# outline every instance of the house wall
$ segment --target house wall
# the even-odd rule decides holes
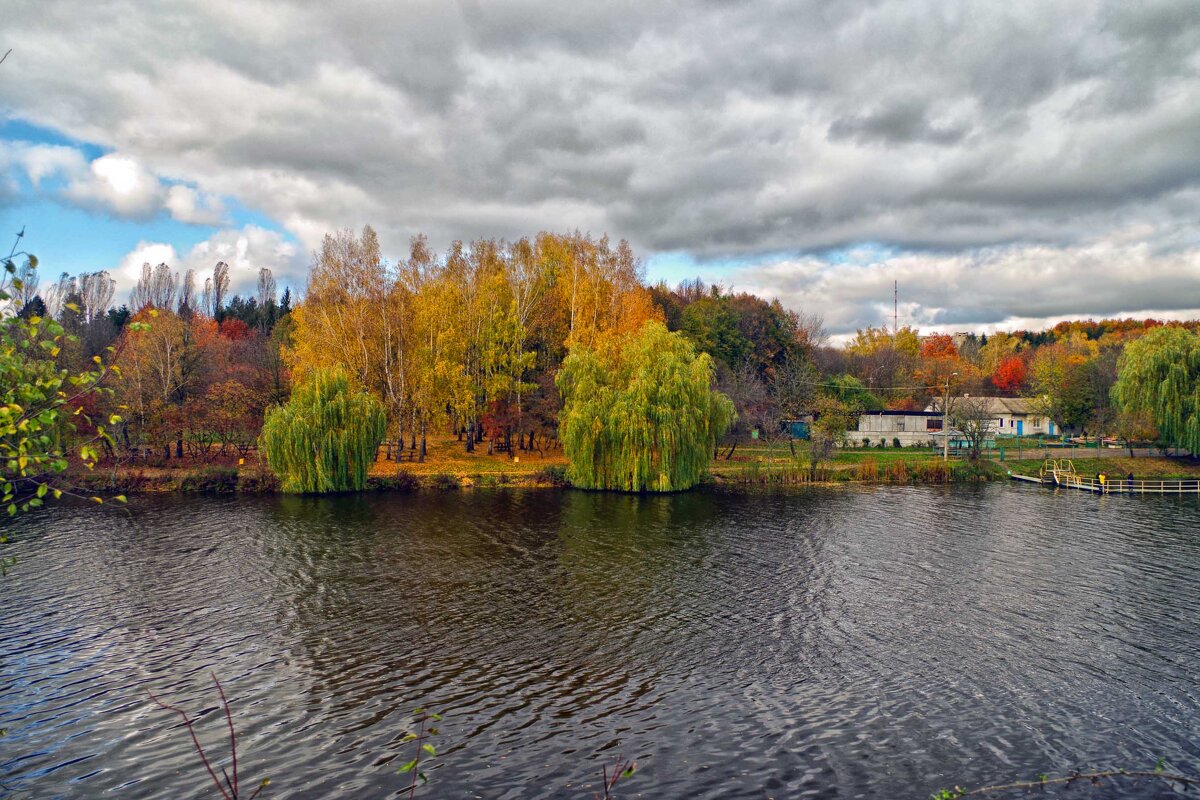
[[[859,416],[857,430],[847,432],[847,440],[856,445],[861,445],[865,438],[876,444],[882,439],[890,446],[898,438],[903,446],[918,444],[925,445],[936,439],[940,432],[927,430],[929,417],[923,416],[883,415],[866,413]]]
[[[1018,431],[1017,422],[1022,422],[1021,431],[1022,436],[1050,435],[1051,431],[1051,422],[1048,417],[1031,414],[1003,414],[995,417],[991,422],[991,432],[1006,435],[1016,436]]]

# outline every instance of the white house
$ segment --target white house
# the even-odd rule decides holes
[[[942,430],[943,418],[939,410],[915,411],[887,410],[866,412],[859,414],[857,430],[847,431],[846,437],[849,443],[860,445],[865,441],[874,444],[882,441],[891,447],[897,439],[904,446],[937,442]]]
[[[973,400],[986,402],[987,412],[991,418],[990,431],[991,435],[1014,436],[1058,435],[1062,432],[1052,421],[1038,410],[1036,400],[1031,398],[983,397],[974,397]],[[940,399],[935,399],[927,408],[927,412],[939,411],[941,403]]]

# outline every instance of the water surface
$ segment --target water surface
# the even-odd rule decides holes
[[[209,672],[218,674],[234,706],[243,786],[269,775],[271,798],[390,797],[408,784],[395,770],[413,754],[402,739],[419,705],[444,713],[424,795],[433,798],[592,798],[601,766],[618,756],[637,759],[641,770],[618,793],[625,798],[924,798],[942,786],[988,784],[1095,766],[1151,767],[1161,755],[1176,770],[1200,773],[1200,508],[1195,499],[1095,497],[1008,485],[977,488],[822,488],[763,495],[687,494],[648,498],[546,490],[320,498],[136,498],[129,514],[60,507],[25,519],[18,528],[19,565],[0,587],[0,796],[40,798],[195,798],[216,796],[177,721],[148,700],[147,689],[202,715],[198,732],[222,759],[227,749]],[[1143,783],[1060,796],[1174,796],[1165,784]]]

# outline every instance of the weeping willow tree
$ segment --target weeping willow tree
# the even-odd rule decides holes
[[[320,493],[360,490],[365,486],[367,474],[386,429],[385,413],[381,403],[366,392],[352,386],[345,372],[340,369],[314,371],[296,388],[287,404],[270,408],[265,417],[260,444],[269,466],[280,477],[284,491],[298,493]]]
[[[1126,346],[1118,364],[1118,379],[1113,388],[1113,398],[1125,414],[1146,414],[1152,418],[1164,442],[1177,447],[1184,447],[1194,454],[1200,452],[1200,337],[1184,328],[1165,327],[1154,329]]]
[[[734,417],[733,403],[721,393],[712,390],[713,366],[708,354],[697,354],[691,343],[678,333],[670,333],[661,323],[649,322],[631,337],[615,339],[597,349],[573,348],[555,379],[563,398],[559,435],[569,462],[568,478],[580,488],[665,492],[690,488],[699,481],[710,461],[716,439],[727,430]]]

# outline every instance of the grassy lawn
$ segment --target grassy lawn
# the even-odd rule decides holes
[[[531,452],[518,450],[513,454],[503,453],[488,455],[486,442],[477,446],[474,453],[465,453],[465,444],[452,435],[435,434],[427,438],[427,456],[423,463],[408,460],[410,450],[404,449],[405,460],[401,462],[382,461],[382,448],[380,458],[371,469],[370,474],[376,477],[388,477],[401,470],[416,475],[449,474],[459,476],[487,475],[492,476],[504,475],[511,476],[531,475],[551,465],[566,466],[566,460],[561,449],[547,450],[541,455],[536,451]]]
[[[446,474],[462,477],[504,475],[509,477],[530,476],[550,466],[566,467],[566,459],[561,449],[547,450],[543,454],[518,450],[514,457],[506,453],[487,455],[486,444],[478,445],[474,453],[465,453],[464,444],[454,436],[438,434],[428,439],[426,460],[422,463],[408,460],[409,450],[405,449],[405,460],[398,462],[380,460],[372,467],[371,476],[390,477],[400,471],[423,476]],[[719,476],[735,478],[747,472],[780,470],[795,466],[808,467],[808,442],[795,442],[797,458],[794,462],[787,441],[769,447],[763,443],[739,444],[729,461],[724,458],[725,448],[712,463],[710,471]],[[863,463],[873,463],[883,466],[900,461],[911,463],[939,460],[941,455],[922,448],[878,449],[839,450],[824,466],[834,469],[852,469]]]
[[[729,461],[724,458],[727,449],[722,449],[720,456],[711,463],[710,472],[717,477],[735,480],[745,477],[807,469],[809,443],[805,441],[795,441],[795,458],[785,440],[770,447],[761,443],[738,446]],[[941,455],[924,448],[871,448],[867,449],[838,449],[829,460],[822,463],[823,469],[841,473],[857,473],[865,467],[868,475],[873,467],[884,469],[899,463],[910,465],[940,461]]]

